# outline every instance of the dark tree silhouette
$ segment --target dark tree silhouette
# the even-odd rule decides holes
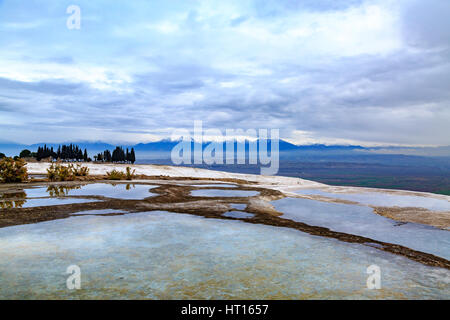
[[[86,148],[84,150],[76,145],[71,144],[67,145],[59,145],[56,152],[53,149],[53,147],[49,148],[45,145],[43,147],[39,145],[37,152],[35,153],[24,153],[24,155],[34,157],[39,161],[42,159],[50,157],[64,161],[83,161],[88,162],[93,160],[88,156],[88,152]],[[127,148],[125,152],[122,146],[117,146],[113,151],[107,150],[94,156],[94,160],[97,162],[110,162],[133,163],[135,162],[135,152],[133,147],[131,151]],[[29,152],[29,150],[23,150],[23,152],[27,151]],[[23,156],[21,152],[21,157]]]
[[[115,150],[113,151],[112,156],[112,162],[125,162],[126,160],[125,152],[124,151],[122,147],[117,146]]]
[[[54,151],[53,153],[53,148],[48,148],[45,144],[44,147],[38,147],[38,149],[36,155],[36,159],[39,161],[44,158],[46,158],[50,157],[55,158],[57,157],[57,155]]]
[[[32,154],[30,150],[26,149],[25,149],[21,151],[19,157],[22,158],[27,158],[32,157]]]
[[[131,151],[130,155],[130,159],[129,161],[133,164],[134,164],[136,160],[134,148],[132,148]]]

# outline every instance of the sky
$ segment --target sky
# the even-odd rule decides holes
[[[88,0],[0,0],[0,141],[29,144],[42,142],[97,141],[129,144],[169,138],[175,129],[193,129],[194,120],[202,120],[204,128],[233,129],[279,129],[281,138],[299,144],[323,143],[330,144],[450,146],[450,0],[303,0],[240,0],[236,1],[190,0],[129,1]],[[80,29],[69,29],[67,8],[71,5],[79,6],[81,15]]]

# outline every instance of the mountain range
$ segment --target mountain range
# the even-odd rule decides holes
[[[374,147],[365,147],[357,145],[326,145],[322,144],[302,145],[296,145],[284,140],[279,140],[279,147],[280,157],[296,158],[300,156],[327,155],[333,156],[346,155],[375,155],[380,154],[399,155],[443,157],[450,157],[450,146],[438,147],[398,147],[394,146]],[[135,148],[137,160],[148,159],[169,159],[171,151],[180,141],[162,140],[157,142],[141,143],[133,145],[120,145],[126,148]],[[18,155],[22,149],[26,149],[35,152],[39,146],[43,146],[52,147],[56,150],[60,144],[50,143],[41,143],[29,145],[10,143],[0,143],[0,152],[10,156]],[[113,150],[117,145],[103,142],[71,142],[86,150],[92,158],[96,154],[105,150]],[[209,144],[209,142],[204,142],[202,148]],[[270,151],[270,140],[268,140],[268,147]],[[246,142],[246,148],[248,151],[248,142]],[[70,143],[61,143],[65,145]]]

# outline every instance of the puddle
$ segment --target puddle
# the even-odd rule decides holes
[[[116,213],[126,213],[126,211],[124,210],[105,209],[99,209],[101,210],[90,210],[77,212],[70,214],[73,215],[100,215]]]
[[[245,210],[247,206],[246,204],[236,204],[232,203],[234,204],[230,204],[230,207],[234,209],[241,210]]]
[[[118,199],[143,199],[148,197],[158,195],[149,191],[149,190],[158,186],[153,185],[131,184],[123,183],[114,184],[106,183],[92,183],[94,184],[78,185],[53,185],[44,187],[25,189],[25,191],[28,197],[41,197],[80,196],[101,196]]]
[[[429,226],[412,223],[407,223],[399,225],[397,221],[375,214],[371,208],[363,206],[324,202],[306,199],[294,198],[286,198],[270,202],[274,205],[276,210],[284,213],[280,218],[285,218],[315,226],[327,227],[331,230],[362,236],[385,242],[403,245],[412,249],[436,255],[444,258],[450,261],[450,232]]]
[[[209,189],[206,189],[202,190],[195,190],[191,191],[191,195],[193,196],[202,197],[248,197],[255,196],[259,194],[260,193],[256,191],[242,190],[229,190]]]
[[[78,203],[94,202],[99,200],[85,199],[81,199],[69,198],[65,199],[61,198],[43,198],[41,199],[34,199],[12,200],[0,200],[0,208],[24,208],[44,206],[63,205]]]
[[[442,199],[437,199],[429,197],[406,195],[397,195],[386,193],[373,192],[355,193],[335,193],[327,192],[316,189],[304,189],[295,191],[294,192],[298,194],[315,195],[319,195],[339,199],[347,200],[356,202],[367,205],[391,207],[395,206],[402,207],[419,207],[435,211],[450,211],[450,202]]]
[[[254,217],[254,214],[252,214],[240,211],[230,211],[225,213],[224,212],[223,216],[235,218],[250,218]]]
[[[363,245],[343,243],[336,240],[312,236],[292,229],[250,224],[239,221],[214,219],[164,212],[151,212],[117,216],[80,216],[34,224],[0,228],[0,299],[362,299],[448,299],[450,295],[450,271],[431,267]],[[82,290],[68,290],[66,286],[67,275],[66,271],[69,265],[80,266],[82,277]],[[382,270],[382,290],[368,290],[366,286],[367,276],[367,267],[374,264]]]
[[[72,198],[64,198],[72,196],[102,196],[110,198],[123,199],[142,199],[157,195],[148,190],[157,186],[153,185],[129,184],[122,184],[94,183],[95,184],[77,185],[51,185],[43,187],[27,188],[20,192],[8,193],[4,193],[1,198],[9,197],[11,199],[0,200],[0,208],[21,208],[58,205],[91,202],[99,200]]]

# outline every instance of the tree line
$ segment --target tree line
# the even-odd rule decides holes
[[[97,155],[93,157],[96,162],[116,162],[131,163],[133,164],[136,160],[134,148],[131,148],[131,152],[127,147],[126,151],[121,147],[117,147],[113,150],[112,154],[109,150],[106,150],[102,153],[97,154]]]
[[[40,160],[51,157],[53,159],[59,159],[65,161],[83,161],[87,162],[92,161],[88,156],[87,149],[82,150],[79,146],[71,144],[67,145],[58,146],[56,153],[52,147],[50,148],[45,145],[42,147],[38,147],[36,154],[36,160],[40,161]],[[24,150],[20,153],[22,158],[25,153],[29,150]]]
[[[76,145],[71,144],[69,145],[59,145],[56,152],[53,147],[47,147],[47,145],[41,146],[38,147],[37,152],[32,152],[27,149],[22,150],[19,157],[14,158],[34,158],[38,161],[49,158],[63,160],[61,161],[91,162],[92,160],[88,155],[87,149],[83,149]],[[118,146],[112,151],[107,150],[94,156],[94,161],[99,162],[109,162],[134,163],[136,159],[134,148],[124,150],[123,147]],[[6,156],[0,152],[0,159]]]

